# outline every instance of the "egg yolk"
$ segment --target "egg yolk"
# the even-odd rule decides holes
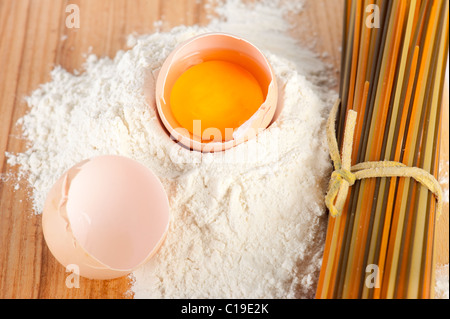
[[[248,120],[258,109],[264,101],[264,94],[258,81],[248,70],[234,63],[218,60],[214,60],[201,63],[188,69],[175,82],[170,95],[170,104],[173,115],[180,125],[194,135],[201,137],[203,141],[214,140],[226,140],[231,139],[230,133]]]

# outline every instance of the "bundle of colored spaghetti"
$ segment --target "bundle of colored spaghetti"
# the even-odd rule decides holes
[[[345,0],[340,93],[340,107],[336,121],[336,138],[341,149],[346,128],[348,110],[357,112],[351,159],[352,164],[377,161],[390,161],[402,163],[408,167],[417,167],[437,177],[441,126],[441,109],[448,50],[449,0]],[[433,245],[436,219],[436,199],[430,190],[410,177],[383,177],[358,180],[351,186],[340,216],[330,216],[321,271],[316,294],[316,298],[432,298],[434,290],[434,257]]]

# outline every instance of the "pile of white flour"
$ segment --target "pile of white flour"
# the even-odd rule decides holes
[[[29,148],[23,153],[7,155],[10,166],[20,165],[20,178],[26,178],[33,189],[32,199],[36,213],[41,213],[47,192],[62,173],[78,162],[97,155],[117,154],[136,159],[154,171],[161,179],[169,196],[171,220],[168,236],[162,248],[150,262],[133,273],[133,292],[136,298],[313,298],[320,269],[326,229],[326,219],[323,199],[331,169],[324,127],[328,112],[336,96],[323,86],[328,78],[327,67],[310,52],[302,48],[288,35],[289,26],[285,21],[286,7],[271,1],[245,5],[237,1],[227,1],[217,9],[218,16],[206,27],[180,26],[168,31],[130,38],[130,50],[118,52],[114,59],[88,56],[84,71],[74,75],[57,66],[52,72],[52,80],[33,92],[27,100],[31,110],[19,121],[25,138],[29,140]],[[172,49],[183,40],[208,31],[232,32],[249,40],[263,51],[274,68],[281,90],[282,111],[276,122],[256,138],[227,152],[210,154],[191,152],[175,144],[161,127],[152,102],[145,99],[144,78],[150,72],[156,72]],[[302,6],[290,6],[297,11]]]

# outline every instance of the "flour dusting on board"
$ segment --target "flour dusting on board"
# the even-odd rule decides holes
[[[444,264],[446,265],[437,265],[436,270],[436,279],[435,294],[435,298],[438,299],[449,299],[449,264]]]
[[[7,154],[9,166],[19,165],[19,177],[26,178],[33,189],[32,198],[36,214],[41,212],[47,192],[64,171],[84,159],[99,155],[116,154],[136,159],[154,171],[161,180],[168,194],[171,213],[170,229],[162,249],[145,265],[132,274],[134,298],[313,298],[320,268],[326,229],[326,218],[323,198],[331,169],[324,131],[325,120],[337,94],[330,91],[331,84],[328,69],[314,54],[298,45],[288,34],[290,28],[285,19],[290,10],[301,11],[302,2],[266,1],[244,5],[239,1],[229,1],[220,4],[212,21],[206,26],[178,26],[169,31],[129,37],[130,50],[118,52],[113,59],[88,55],[83,72],[75,76],[58,66],[51,72],[52,80],[33,92],[26,100],[31,109],[19,122],[30,147],[21,154]],[[207,31],[221,31],[233,33],[247,39],[262,50],[272,65],[278,79],[283,109],[276,122],[256,138],[227,152],[210,154],[191,152],[173,143],[159,124],[157,114],[147,101],[143,89],[146,75],[159,69],[167,56],[180,42]]]

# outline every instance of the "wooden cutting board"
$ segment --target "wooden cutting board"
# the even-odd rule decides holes
[[[113,57],[118,50],[126,48],[126,38],[131,32],[150,33],[155,30],[154,22],[162,20],[161,30],[167,30],[179,24],[207,24],[209,11],[204,8],[208,1],[188,0],[152,0],[70,0],[0,0],[0,171],[5,179],[12,170],[7,166],[4,152],[22,152],[26,147],[26,141],[15,138],[21,133],[14,123],[28,111],[23,99],[41,84],[50,80],[50,72],[54,66],[59,65],[70,71],[81,68],[84,53],[91,52],[101,56]],[[131,284],[128,278],[104,281],[81,279],[79,288],[67,288],[65,283],[68,273],[52,256],[43,239],[41,223],[41,217],[33,214],[26,183],[15,191],[13,184],[3,180],[0,184],[0,298],[128,298],[133,296],[128,292]],[[315,42],[314,49],[319,53],[327,52],[322,56],[335,68],[337,79],[340,62],[341,27],[343,0],[308,0],[301,14],[289,18],[301,23],[291,33],[301,41]],[[439,263],[448,263],[448,202],[443,215],[437,227],[437,240],[436,249]],[[445,108],[441,159],[448,169],[449,149],[448,94]],[[80,28],[67,28],[65,23],[70,13],[65,10],[69,4],[76,4],[80,10]]]

